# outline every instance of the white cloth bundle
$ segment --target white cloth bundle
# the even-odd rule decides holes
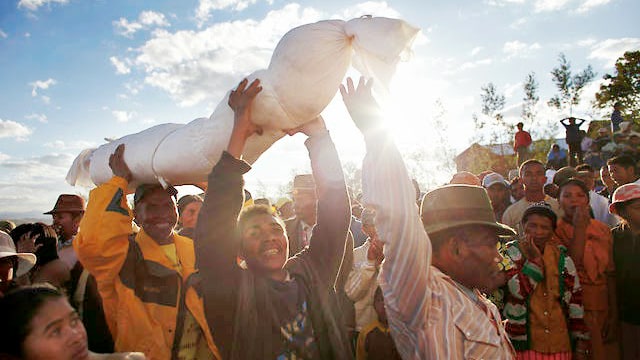
[[[244,158],[251,163],[283,135],[282,129],[294,128],[316,118],[331,101],[351,64],[364,76],[374,78],[375,83],[386,88],[402,55],[409,51],[412,42],[419,30],[401,20],[375,17],[363,17],[348,21],[330,20],[304,25],[293,29],[283,36],[273,53],[268,69],[257,71],[248,76],[249,80],[260,79],[263,89],[254,102],[252,121],[263,127],[263,136],[254,135],[248,141],[243,153]],[[125,160],[133,174],[132,188],[141,183],[161,182],[177,185],[203,181],[226,147],[233,125],[233,113],[228,104],[228,92],[209,118],[198,118],[186,124],[162,124],[132,135],[128,135],[97,148],[83,151],[75,160],[66,177],[67,182],[72,185],[89,186],[106,182],[113,176],[108,164],[108,158],[119,144],[125,143]]]

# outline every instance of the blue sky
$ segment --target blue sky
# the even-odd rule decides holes
[[[438,132],[444,135],[446,146],[457,151],[467,146],[473,134],[472,113],[480,113],[480,86],[491,81],[507,96],[506,119],[515,125],[521,110],[522,83],[527,73],[534,71],[540,84],[538,117],[554,122],[565,114],[548,108],[545,103],[555,92],[549,73],[563,51],[577,72],[590,63],[599,77],[585,89],[582,103],[573,114],[589,119],[609,117],[609,111],[595,112],[589,105],[602,77],[624,51],[640,49],[639,2],[632,0],[517,0],[360,2],[356,1],[200,0],[163,1],[77,0],[12,0],[0,2],[0,217],[14,213],[39,213],[49,210],[60,192],[87,194],[87,190],[66,185],[64,177],[73,159],[82,149],[103,144],[105,138],[116,138],[165,122],[186,123],[198,117],[209,116],[225,92],[250,72],[265,67],[278,40],[286,31],[298,25],[331,18],[348,19],[366,14],[401,18],[423,30],[414,43],[414,56],[400,66],[391,88],[391,97],[385,101],[390,126],[404,152],[434,150]],[[309,170],[301,135],[279,142],[262,156],[247,177],[255,192],[275,194],[297,172]],[[324,115],[344,161],[359,163],[364,151],[362,143],[339,101],[331,102]],[[427,162],[422,169],[422,184],[436,184],[451,176],[436,162]]]

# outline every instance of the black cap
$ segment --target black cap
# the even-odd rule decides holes
[[[140,201],[151,191],[157,188],[164,189],[167,193],[169,195],[173,197],[177,200],[177,195],[178,191],[171,184],[165,189],[158,183],[155,184],[145,184],[139,185],[136,189],[134,196],[134,207],[137,206]]]

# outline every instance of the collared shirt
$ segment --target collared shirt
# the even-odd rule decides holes
[[[377,319],[377,315],[373,305],[373,296],[378,285],[378,279],[379,270],[375,261],[372,261],[367,258],[368,251],[370,247],[370,240],[367,240],[362,246],[358,247],[353,250],[353,267],[348,277],[345,287],[345,293],[354,304],[356,319],[356,330],[361,332],[363,328]]]
[[[415,201],[415,191],[408,175],[402,158],[394,144],[381,132],[365,136],[368,151],[363,164],[363,197],[365,205],[374,207],[377,212],[377,227],[381,240],[385,243],[384,252],[385,258],[379,280],[385,299],[385,306],[390,328],[398,350],[403,359],[514,359],[515,352],[509,341],[495,306],[475,290],[479,303],[463,292],[453,280],[431,265],[432,247],[420,219]]]

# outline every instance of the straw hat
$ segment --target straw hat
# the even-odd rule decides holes
[[[19,257],[18,258],[18,267],[16,272],[15,277],[19,277],[27,273],[35,265],[36,261],[36,256],[32,253],[17,253],[16,250],[15,245],[11,236],[4,232],[0,230],[0,258],[15,256]]]

